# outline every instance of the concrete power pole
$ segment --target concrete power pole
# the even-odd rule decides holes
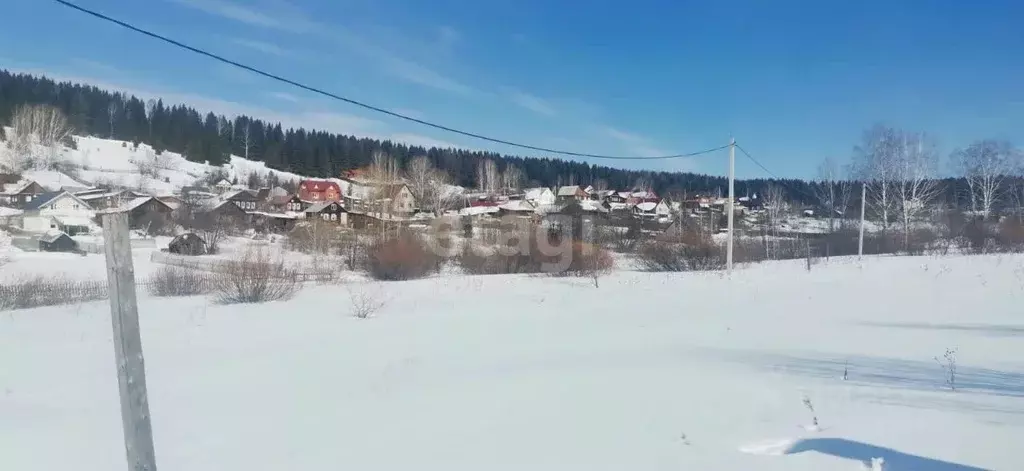
[[[128,469],[132,471],[156,471],[154,448],[150,418],[138,313],[133,263],[130,243],[128,217],[127,212],[103,213],[102,218],[108,285],[108,292],[111,311],[115,357],[119,389],[124,440]]]
[[[863,255],[865,224],[866,193],[866,183],[862,183],[862,201],[860,217],[859,239],[858,246],[858,256],[860,259]]]
[[[727,217],[728,234],[727,245],[727,273],[731,275],[733,266],[734,224],[734,213],[735,191],[734,187],[735,173],[735,139],[731,137],[729,147],[729,186],[728,190]]]

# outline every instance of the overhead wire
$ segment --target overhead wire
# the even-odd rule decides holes
[[[699,156],[728,148],[728,144],[721,146],[692,152],[657,156],[639,156],[607,155],[561,150],[521,143],[467,131],[413,117],[349,98],[266,71],[253,66],[247,65],[206,50],[186,44],[178,40],[141,28],[99,12],[86,8],[66,0],[53,0],[59,4],[77,11],[117,25],[135,32],[209,58],[259,75],[283,83],[320,95],[386,115],[444,131],[489,142],[525,149],[553,154],[609,160],[664,160]]]
[[[811,194],[806,191],[795,188],[789,185],[780,177],[769,169],[756,159],[745,149],[737,143],[735,147],[740,150],[742,154],[746,156],[750,161],[763,170],[772,177],[781,185],[796,193],[799,193],[814,200],[819,199],[818,195]]]

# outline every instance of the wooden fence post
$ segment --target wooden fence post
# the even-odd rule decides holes
[[[145,375],[144,360],[140,334],[133,263],[130,242],[127,212],[110,212],[102,215],[109,299],[111,311],[115,357],[119,388],[124,441],[129,471],[156,471],[156,467]]]

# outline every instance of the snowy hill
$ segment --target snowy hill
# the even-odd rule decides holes
[[[84,136],[75,136],[76,149],[62,147],[58,152],[60,159],[75,171],[62,173],[49,170],[31,170],[24,173],[26,177],[37,181],[45,187],[94,186],[105,185],[126,187],[157,195],[171,194],[178,191],[184,186],[192,185],[219,169],[225,172],[229,180],[237,179],[243,185],[252,173],[264,178],[273,172],[281,182],[306,178],[293,173],[272,170],[263,163],[252,161],[232,155],[229,163],[221,167],[189,161],[181,154],[165,151],[158,156],[150,144],[135,145],[129,142]],[[7,142],[0,142],[0,150],[7,152]],[[65,173],[75,173],[73,177]]]

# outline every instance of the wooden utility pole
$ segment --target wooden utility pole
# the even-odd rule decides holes
[[[729,147],[729,177],[728,200],[726,207],[728,211],[727,220],[728,229],[727,252],[727,273],[731,275],[733,266],[734,222],[734,208],[735,196],[734,191],[735,169],[735,139],[731,137]]]
[[[102,215],[102,219],[109,295],[113,332],[113,340],[120,398],[125,449],[129,471],[156,471],[154,448],[148,403],[143,354],[141,343],[133,265],[129,233],[128,216],[126,212],[110,212]]]

